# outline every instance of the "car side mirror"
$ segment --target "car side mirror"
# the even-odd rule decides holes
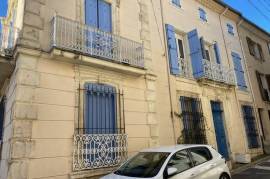
[[[169,176],[173,175],[177,172],[177,168],[173,167],[169,167],[167,170],[167,175]]]

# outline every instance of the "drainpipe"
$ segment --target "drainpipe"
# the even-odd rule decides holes
[[[219,15],[219,21],[222,33],[222,37],[223,39],[226,51],[226,55],[228,60],[228,64],[230,68],[231,67],[230,62],[230,57],[229,57],[227,44],[225,39],[225,35],[221,20],[221,16],[224,16],[229,9],[227,6],[224,11]],[[241,107],[239,100],[238,99],[237,90],[234,86],[234,95],[236,100],[237,100],[236,104],[237,104],[238,111],[240,115],[240,118],[242,118],[242,113],[240,109]],[[247,151],[247,147],[248,145],[246,140],[244,140],[244,141],[245,149],[245,153],[249,152]],[[243,139],[246,137],[244,135],[245,131],[243,126],[241,127],[242,131],[242,135]],[[237,31],[238,35],[239,34],[238,32],[238,28]],[[236,82],[237,82],[236,78],[235,81]]]
[[[162,27],[163,36],[165,47],[165,54],[167,69],[167,74],[168,84],[170,100],[171,116],[172,125],[173,129],[173,135],[174,143],[177,144],[177,141],[175,132],[175,128],[174,121],[175,123],[174,110],[173,103],[172,101],[174,100],[172,96],[171,82],[170,69],[168,61],[169,57],[168,56],[168,47],[166,41],[167,41],[166,37],[165,33],[166,34],[164,19],[163,3],[161,2],[164,0],[160,0],[161,15]]]
[[[244,21],[242,17],[239,22],[237,24],[237,30],[238,36],[240,43],[242,53],[245,60],[244,61],[245,67],[247,72],[247,76],[249,84],[250,91],[252,96],[252,101],[254,105],[254,111],[256,123],[258,129],[260,129],[260,134],[261,136],[262,130],[262,126],[259,125],[258,119],[260,118],[258,113],[256,109],[257,109],[257,105],[256,105],[254,92],[251,84],[251,80],[250,77],[247,63],[246,59],[247,59],[245,55],[245,51],[244,50],[242,41],[239,35],[239,32],[238,27],[240,27],[243,21]],[[262,138],[260,137],[261,140],[261,144],[264,151],[264,147]]]

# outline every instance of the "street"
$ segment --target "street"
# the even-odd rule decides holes
[[[264,161],[258,164],[243,171],[239,173],[233,175],[232,178],[233,179],[270,179],[270,160],[266,161]]]

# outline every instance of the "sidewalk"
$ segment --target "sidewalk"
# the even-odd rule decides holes
[[[259,163],[270,159],[270,155],[262,155],[257,157],[253,159],[252,158],[252,162],[248,164],[234,164],[232,169],[231,172],[232,175],[243,171],[253,166],[258,164]]]

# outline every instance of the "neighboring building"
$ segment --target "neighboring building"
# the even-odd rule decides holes
[[[218,2],[201,0],[199,1],[180,1],[176,4],[171,1],[167,1],[163,2],[164,21],[167,41],[168,55],[170,66],[170,80],[172,99],[176,130],[176,136],[180,136],[179,141],[185,143],[208,143],[216,147],[220,153],[228,159],[236,161],[243,156],[248,157],[242,154],[251,154],[252,157],[262,153],[262,148],[258,128],[258,124],[254,111],[253,97],[251,91],[249,83],[249,77],[246,70],[245,60],[238,35],[237,26],[240,16],[238,13]]]
[[[270,35],[266,32],[257,27],[252,23],[246,20],[239,22],[239,32],[245,54],[246,59],[252,88],[254,95],[256,112],[258,116],[259,122],[260,120],[261,131],[265,152],[270,153],[270,50],[269,46],[270,42]]]
[[[244,157],[247,162],[250,157],[262,154],[260,134],[249,77],[246,67],[245,59],[238,36],[237,24],[241,16],[236,12],[215,1],[197,0],[182,1],[176,0],[159,1],[141,0],[136,1],[106,0],[70,0],[60,1],[30,0],[9,0],[8,16],[4,21],[12,30],[1,36],[8,36],[12,43],[4,47],[0,59],[0,124],[1,134],[0,178],[95,178],[111,171],[130,155],[144,148],[163,145],[172,145],[177,143],[208,143],[217,148],[227,160],[235,162]],[[15,26],[20,33],[14,33]]]

